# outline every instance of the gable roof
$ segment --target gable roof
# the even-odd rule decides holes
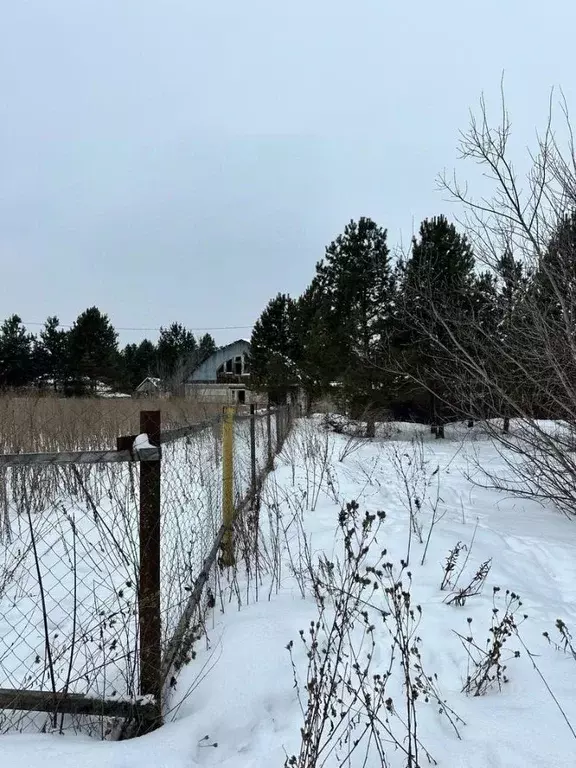
[[[239,339],[235,341],[220,347],[193,371],[187,376],[187,381],[191,383],[197,381],[210,381],[216,379],[216,370],[233,355],[249,354],[250,348],[250,342],[245,339]]]
[[[138,391],[148,382],[149,382],[155,386],[156,388],[160,388],[162,383],[160,378],[147,376],[136,388],[136,391]]]

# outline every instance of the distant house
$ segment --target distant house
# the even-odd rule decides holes
[[[164,393],[161,379],[153,377],[147,377],[135,388],[135,396],[142,397],[161,397]]]
[[[246,340],[240,339],[218,349],[191,373],[186,382],[186,393],[205,402],[228,404],[245,404],[249,402],[256,402],[256,397],[249,389],[250,376],[249,363],[250,343]]]

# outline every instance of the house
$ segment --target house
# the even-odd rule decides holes
[[[186,394],[206,402],[228,404],[245,404],[257,401],[257,396],[249,390],[250,377],[249,362],[250,343],[244,339],[239,339],[218,349],[191,373],[186,382]]]
[[[158,397],[163,396],[164,392],[161,379],[148,376],[135,388],[135,396],[140,397]]]

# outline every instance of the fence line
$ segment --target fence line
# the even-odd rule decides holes
[[[228,409],[225,416],[161,431],[160,412],[141,412],[140,436],[128,435],[118,437],[117,450],[0,455],[0,605],[0,732],[39,727],[79,727],[80,715],[102,738],[118,729],[114,719],[121,718],[141,732],[161,723],[162,694],[171,675],[185,662],[198,632],[192,617],[213,605],[208,583],[217,561],[222,568],[234,562],[233,520],[256,501],[260,487],[290,427],[291,413],[288,407],[255,412],[253,405],[249,414],[238,414]]]

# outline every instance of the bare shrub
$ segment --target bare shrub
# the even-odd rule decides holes
[[[456,568],[461,552],[466,549],[466,545],[459,541],[450,551],[446,558],[443,570],[443,577],[440,586],[440,590],[442,591],[449,587],[455,587],[453,580]]]
[[[558,643],[552,640],[548,632],[544,632],[543,635],[551,645],[553,645],[557,650],[561,650],[565,653],[569,653],[576,661],[576,649],[574,645],[574,639],[570,631],[565,623],[562,619],[557,619],[555,627],[560,637]]]
[[[499,591],[499,587],[493,587],[493,603],[491,627],[489,631],[490,635],[484,646],[479,645],[474,638],[472,631],[472,618],[467,619],[469,634],[465,636],[457,633],[468,656],[468,671],[463,691],[474,696],[482,696],[496,686],[501,691],[502,685],[508,683],[507,668],[507,663],[510,659],[520,657],[520,651],[511,651],[505,655],[505,645],[510,638],[516,636],[519,625],[527,618],[525,614],[519,622],[516,616],[522,606],[519,596],[507,589],[506,592],[503,615],[496,605],[496,597]]]
[[[283,451],[282,458],[292,467],[292,480],[295,485],[297,481],[296,473],[299,469],[298,487],[306,500],[306,508],[312,512],[316,509],[321,493],[325,493],[338,504],[338,490],[336,486],[337,480],[332,469],[335,445],[328,432],[318,429],[318,425],[311,420],[300,420],[287,439]]]
[[[298,754],[287,757],[285,765],[300,768],[314,768],[325,765],[330,757],[342,765],[365,765],[369,754],[374,755],[382,766],[388,766],[387,748],[401,751],[407,768],[419,768],[423,760],[436,764],[418,737],[417,701],[433,702],[448,719],[457,733],[461,720],[446,704],[439,692],[436,675],[427,675],[423,670],[418,631],[422,611],[420,606],[411,604],[411,576],[404,563],[397,572],[378,543],[378,536],[385,519],[384,512],[360,515],[357,502],[349,502],[339,515],[339,527],[343,548],[342,560],[331,561],[324,554],[316,565],[309,561],[311,588],[317,602],[318,616],[299,636],[307,662],[306,679],[301,684],[293,641],[286,646],[291,655],[295,686],[302,711],[301,745]],[[383,624],[387,627],[391,640],[389,661],[383,671],[374,670],[374,653],[378,639],[377,628]],[[403,691],[403,702],[396,701],[390,693],[391,682],[397,677]]]
[[[407,549],[406,564],[410,562],[411,547],[413,534],[417,537],[419,543],[423,543],[423,537],[421,517],[421,511],[428,491],[429,481],[427,470],[428,463],[425,457],[422,438],[419,436],[412,439],[410,445],[410,450],[405,450],[397,444],[393,445],[390,452],[393,465],[402,487],[403,493],[400,498],[401,502],[409,514],[409,535]]]
[[[444,601],[450,605],[464,606],[469,598],[481,594],[484,585],[491,568],[491,558],[481,564],[476,572],[467,586],[456,590],[453,594],[449,595]]]
[[[347,436],[345,443],[344,441],[339,450],[338,457],[339,462],[343,462],[347,458],[355,453],[365,444],[365,440],[357,435],[351,434]]]
[[[573,450],[576,419],[576,392],[573,385],[576,368],[576,283],[575,262],[576,188],[575,141],[566,103],[561,101],[562,125],[556,126],[552,101],[543,130],[529,156],[530,165],[524,179],[519,176],[512,161],[512,128],[503,93],[499,118],[492,124],[484,98],[461,139],[461,156],[480,165],[493,187],[490,193],[475,198],[468,186],[445,176],[440,184],[464,209],[463,221],[477,258],[484,263],[500,292],[496,327],[489,319],[481,320],[471,312],[451,317],[431,309],[444,337],[433,339],[439,350],[452,399],[469,418],[480,419],[486,432],[499,444],[506,469],[500,473],[486,473],[491,486],[522,496],[552,501],[569,516],[576,513],[576,455]],[[557,423],[555,429],[541,419],[554,419]]]

